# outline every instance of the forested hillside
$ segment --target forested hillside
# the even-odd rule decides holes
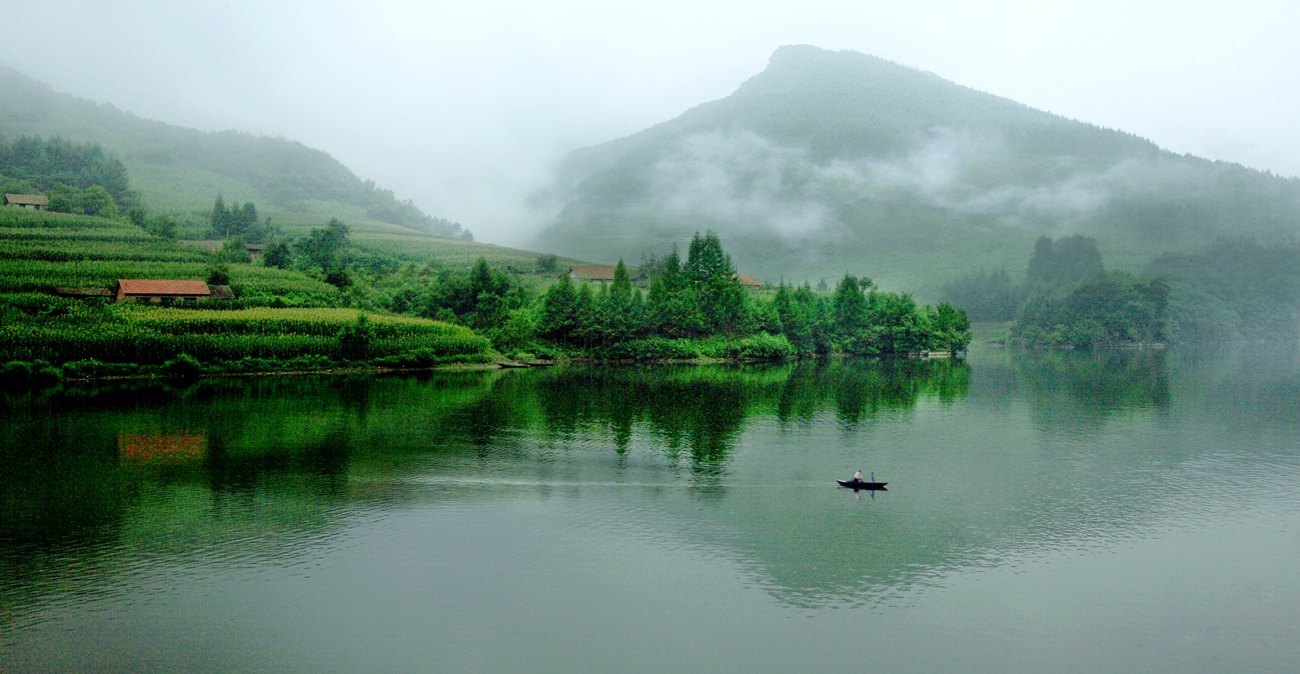
[[[92,143],[100,145],[121,159],[144,206],[152,210],[189,211],[211,207],[213,197],[220,193],[232,199],[257,201],[269,212],[296,213],[389,223],[444,237],[469,238],[469,232],[459,224],[427,215],[409,201],[400,201],[393,193],[361,179],[328,154],[284,138],[268,138],[235,131],[209,133],[140,118],[107,105],[101,105],[58,92],[0,64],[0,139],[13,143],[24,137],[59,137],[75,144]]]
[[[738,267],[769,281],[833,278],[847,271],[867,274],[886,287],[913,289],[931,296],[949,279],[981,269],[1023,271],[1024,254],[1038,237],[1083,234],[1096,238],[1111,267],[1135,272],[1162,253],[1195,251],[1223,235],[1254,235],[1268,240],[1300,233],[1300,182],[1237,166],[1169,153],[1136,136],[1063,118],[867,55],[802,46],[779,48],[765,71],[744,83],[729,97],[698,106],[672,120],[633,135],[571,154],[552,191],[563,208],[536,245],[594,259],[635,258],[709,228],[728,239]]]

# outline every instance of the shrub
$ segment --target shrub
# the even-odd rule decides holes
[[[693,359],[700,357],[698,349],[690,340],[665,338],[656,336],[608,345],[599,351],[599,355],[605,358],[617,360],[660,360]]]
[[[0,366],[0,384],[8,386],[25,386],[31,381],[32,371],[32,365],[25,361],[9,361]]]
[[[62,380],[63,374],[59,368],[47,363],[40,363],[39,367],[35,368],[31,376],[31,383],[37,387],[53,386]]]
[[[92,358],[72,361],[63,364],[62,369],[65,376],[80,379],[92,379],[119,374],[127,374],[138,370],[133,364],[108,364]]]
[[[771,361],[784,361],[796,357],[796,350],[785,335],[773,335],[766,333],[760,333],[748,337],[711,344],[705,351],[705,355],[718,358]]]
[[[340,357],[351,360],[365,360],[369,355],[376,336],[375,329],[370,323],[365,313],[361,313],[354,324],[343,327],[337,335],[338,343],[338,350]]]
[[[181,353],[175,358],[164,363],[161,367],[161,372],[166,376],[170,378],[183,379],[189,379],[196,378],[203,373],[203,368],[199,361],[185,353]]]
[[[206,282],[210,285],[230,285],[231,281],[230,270],[225,264],[214,264],[208,267]]]
[[[55,367],[44,361],[37,361],[33,362],[19,361],[10,361],[0,366],[0,386],[10,389],[35,388],[41,388],[57,384],[62,378],[62,373],[59,368]]]

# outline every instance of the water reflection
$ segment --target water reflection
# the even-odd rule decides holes
[[[1041,429],[1056,431],[1064,430],[1082,432],[1099,428],[1113,415],[1141,411],[1163,414],[1171,404],[1166,350],[1127,350],[1119,349],[1090,351],[1041,351],[1018,353],[1014,366],[1027,391],[1026,399],[1031,403],[1035,421]],[[1069,410],[1070,414],[1062,416],[1061,410]]]
[[[975,361],[823,362],[774,367],[577,367],[535,371],[443,373],[358,379],[318,377],[205,380],[181,389],[134,383],[5,398],[0,419],[0,615],[19,615],[40,597],[76,584],[91,588],[143,558],[221,565],[301,556],[345,529],[360,512],[451,503],[470,509],[510,501],[564,502],[620,519],[617,533],[726,556],[782,602],[795,607],[892,603],[960,568],[1001,563],[1032,551],[1106,542],[1187,510],[1186,494],[1205,472],[1253,471],[1221,463],[1222,447],[1246,444],[1276,465],[1295,466],[1296,396],[1300,391],[1294,354],[1271,359],[1187,360],[1152,351],[1093,354],[1000,354]],[[856,502],[831,480],[859,467],[875,469],[891,491]],[[1243,436],[1240,419],[1255,421]],[[68,572],[98,566],[98,574]]]

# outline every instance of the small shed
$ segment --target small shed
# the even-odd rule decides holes
[[[216,300],[232,300],[236,299],[236,295],[232,287],[228,285],[209,285],[210,294],[209,299]]]
[[[743,286],[754,289],[759,289],[763,286],[758,280],[751,276],[747,275],[739,275],[735,277],[739,283]]]
[[[611,283],[614,279],[616,267],[607,265],[577,265],[569,268],[569,277],[573,280],[581,280],[590,281],[598,283]]]
[[[194,280],[154,280],[120,279],[117,284],[116,299],[119,303],[128,300],[154,303],[173,302],[196,302],[201,299],[209,298],[212,294],[206,282]]]
[[[44,195],[22,194],[16,194],[4,193],[4,204],[7,206],[39,210],[46,208],[48,205],[48,197]]]
[[[265,247],[264,244],[251,244],[251,243],[244,246],[246,251],[249,255],[252,262],[257,262],[262,259],[265,251]]]

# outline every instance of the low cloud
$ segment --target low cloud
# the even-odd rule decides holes
[[[893,156],[815,161],[804,149],[778,145],[750,131],[718,131],[691,135],[644,171],[641,194],[625,206],[636,215],[722,223],[738,232],[766,231],[788,239],[833,236],[849,225],[840,221],[839,207],[864,200],[884,202],[903,199],[953,213],[997,217],[1006,224],[1042,229],[1044,225],[1061,233],[1073,231],[1117,199],[1185,180],[1187,168],[1176,162],[1156,159],[1125,159],[1101,168],[1079,166],[1077,161],[1066,157],[1040,159],[1041,172],[1030,174],[1001,136],[938,127],[915,139],[908,151]]]

